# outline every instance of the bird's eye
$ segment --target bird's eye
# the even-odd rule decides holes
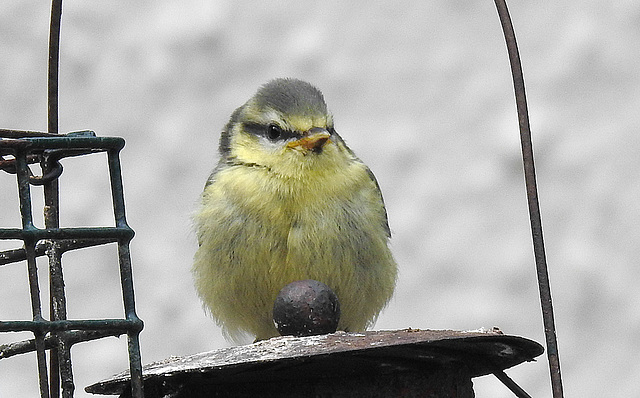
[[[267,131],[267,137],[271,140],[275,140],[280,139],[283,133],[282,129],[276,125],[272,124],[268,126]]]

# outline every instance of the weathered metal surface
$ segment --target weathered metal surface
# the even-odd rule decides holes
[[[434,372],[454,373],[462,372],[467,379],[509,368],[525,361],[530,361],[544,352],[538,343],[521,337],[505,335],[499,331],[405,330],[394,331],[371,331],[360,333],[337,332],[332,334],[302,337],[285,336],[238,347],[231,347],[183,357],[174,357],[145,366],[143,372],[146,394],[154,394],[148,396],[186,396],[179,392],[197,386],[212,391],[227,388],[232,385],[236,389],[245,384],[257,385],[293,381],[302,385],[329,379],[332,386],[339,379],[349,378],[360,380],[364,377],[398,377],[403,374],[419,374],[423,377]],[[88,393],[112,395],[121,394],[128,389],[129,373],[124,372],[85,388]]]
[[[321,369],[309,367],[304,369],[307,374],[316,374],[315,378],[303,377],[295,379],[276,379],[257,382],[213,384],[208,383],[204,380],[182,384],[169,384],[146,386],[145,393],[146,398],[209,398],[213,397],[238,398],[298,398],[302,397],[359,398],[410,398],[414,397],[427,398],[471,398],[475,396],[471,379],[462,368],[448,369],[435,369],[431,368],[406,370],[387,373],[375,372],[361,372],[344,377],[322,377]],[[127,390],[120,398],[130,398]],[[339,361],[335,366],[343,366]]]

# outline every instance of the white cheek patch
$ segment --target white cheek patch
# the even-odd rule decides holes
[[[291,140],[283,141],[279,140],[275,141],[270,140],[265,137],[261,136],[258,137],[259,145],[267,152],[271,154],[282,153],[286,148],[286,144],[290,141],[294,140],[294,138],[290,139]]]

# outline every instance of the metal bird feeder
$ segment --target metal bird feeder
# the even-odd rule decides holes
[[[505,375],[503,370],[526,361],[531,361],[544,351],[538,343],[521,337],[504,335],[498,330],[465,332],[446,330],[424,330],[408,329],[396,331],[369,331],[361,333],[340,332],[306,337],[283,336],[243,346],[231,347],[184,357],[175,357],[145,366],[144,381],[146,398],[255,397],[429,397],[438,398],[450,397],[467,398],[474,397],[472,378],[493,373],[507,384],[520,397],[529,397]],[[127,397],[130,380],[129,371],[87,387],[87,392]]]
[[[289,397],[300,396],[366,397],[385,396],[474,397],[471,378],[494,373],[517,397],[530,397],[505,374],[504,370],[541,355],[544,350],[538,343],[521,337],[505,335],[498,330],[465,332],[424,330],[374,331],[359,333],[338,332],[316,336],[293,337],[284,336],[248,345],[166,360],[146,366],[143,374],[140,355],[139,336],[143,322],[136,316],[129,245],[134,233],[126,223],[119,154],[125,140],[115,137],[98,137],[91,131],[58,135],[57,109],[58,42],[60,31],[61,0],[53,0],[49,49],[49,129],[48,133],[16,130],[0,130],[0,169],[16,175],[22,228],[0,228],[0,239],[23,241],[23,247],[0,253],[0,265],[26,261],[33,319],[29,321],[0,321],[0,332],[30,331],[34,339],[0,346],[0,359],[32,351],[36,351],[41,397],[73,397],[74,388],[70,349],[73,344],[109,336],[128,334],[129,370],[87,387],[89,393],[143,398],[143,384],[148,398],[158,397],[253,396]],[[63,252],[117,242],[125,315],[124,319],[67,320],[62,258]],[[115,222],[115,227],[59,228],[58,179],[63,171],[60,160],[73,156],[83,156],[107,152]],[[527,192],[554,397],[562,397],[559,363],[537,195],[524,87],[513,29],[503,0],[495,0],[503,27],[511,61],[519,115]],[[51,311],[47,320],[42,310],[36,257],[48,255]],[[32,215],[31,185],[44,185],[45,228],[35,228]],[[40,164],[42,176],[33,176],[30,164]]]
[[[54,0],[52,4],[49,50],[48,103],[49,132],[40,132],[0,129],[0,170],[16,175],[22,228],[0,228],[0,240],[19,240],[23,242],[22,247],[0,253],[0,265],[26,261],[31,303],[32,321],[0,321],[0,332],[32,332],[34,339],[0,345],[0,360],[28,352],[36,352],[40,397],[73,397],[75,389],[70,349],[74,344],[106,337],[127,334],[132,396],[142,398],[141,365],[139,336],[144,323],[136,316],[129,244],[135,232],[126,223],[119,154],[124,145],[124,139],[116,137],[98,137],[89,131],[58,135],[57,88],[61,1]],[[66,301],[62,256],[67,251],[116,242],[118,249],[119,266],[125,317],[121,319],[99,319],[71,320],[67,318]],[[63,172],[61,160],[68,157],[107,152],[115,227],[59,228],[59,178]],[[48,315],[43,313],[36,258],[45,254],[48,258],[50,310]],[[44,229],[34,226],[31,185],[44,186]],[[30,164],[40,164],[42,176],[33,175]]]
[[[127,333],[129,340],[129,357],[134,389],[139,390],[140,384],[141,365],[138,336],[142,328],[142,321],[136,316],[129,244],[135,233],[126,223],[119,153],[124,145],[124,140],[116,137],[97,137],[91,132],[56,135],[10,130],[0,130],[0,169],[16,174],[22,224],[22,228],[0,228],[0,239],[22,240],[24,247],[0,253],[0,265],[26,260],[33,319],[29,321],[0,321],[0,332],[31,331],[35,339],[0,346],[0,359],[36,350],[41,397],[59,396],[58,391],[61,384],[64,397],[72,397],[74,391],[70,350],[74,343]],[[45,206],[45,228],[34,227],[32,212],[31,185],[45,185],[45,194],[53,190],[62,171],[60,160],[66,157],[85,155],[100,152],[107,152],[115,219],[115,227],[60,228],[57,224],[57,209]],[[125,319],[67,320],[63,273],[62,254],[71,250],[106,244],[117,242],[125,315]],[[46,255],[49,259],[50,297],[51,311],[47,320],[42,309],[36,257]],[[43,176],[33,176],[29,167],[30,163],[40,163],[44,171]],[[51,350],[49,369],[46,362],[46,350]]]
[[[541,355],[545,349],[537,343],[521,337],[504,335],[499,330],[466,332],[441,330],[407,330],[395,331],[372,331],[361,333],[338,332],[324,335],[297,337],[289,336],[274,338],[245,346],[234,347],[183,357],[175,357],[145,366],[144,383],[149,398],[173,397],[284,397],[315,396],[348,397],[474,397],[472,378],[492,373],[519,398],[531,397],[504,373],[506,369]],[[533,156],[523,81],[515,37],[506,5],[503,0],[495,0],[509,51],[519,117],[524,167],[536,263],[537,268],[554,398],[562,397],[562,389],[548,276],[547,272],[533,163]],[[87,392],[127,397],[131,380],[127,371],[87,387]]]

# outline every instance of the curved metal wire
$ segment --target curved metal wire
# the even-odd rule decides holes
[[[538,199],[533,152],[524,81],[520,59],[515,34],[505,0],[495,0],[496,7],[499,15],[508,51],[512,74],[518,115],[525,179],[536,266],[548,357],[553,395],[554,398],[562,398],[563,394],[556,334],[549,279],[545,252],[540,211]]]

